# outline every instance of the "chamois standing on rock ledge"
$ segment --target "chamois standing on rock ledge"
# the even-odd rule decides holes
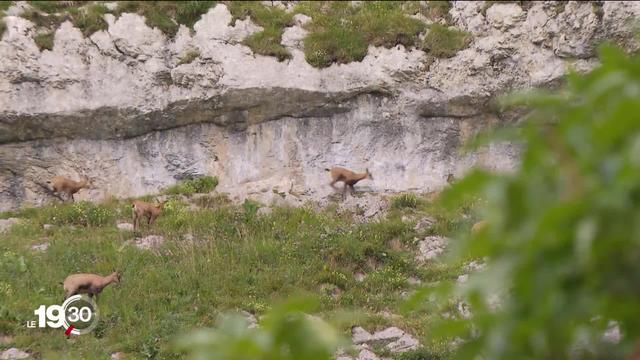
[[[132,202],[133,226],[134,231],[139,227],[140,217],[147,217],[149,227],[154,223],[156,219],[161,213],[165,203],[163,202],[155,204],[137,200]]]
[[[83,188],[87,188],[88,189],[92,186],[91,182],[87,176],[82,176],[82,180],[76,181],[70,179],[62,176],[54,176],[51,181],[47,181],[47,184],[51,186],[51,191],[56,194],[61,195],[59,196],[62,200],[61,194],[66,194],[68,200],[75,201],[73,195]]]
[[[368,179],[373,180],[372,175],[367,168],[364,173],[356,173],[352,171],[345,168],[335,166],[330,169],[326,168],[325,171],[329,171],[332,179],[330,186],[336,190],[335,183],[342,181],[344,184],[342,195],[343,201],[346,197],[346,193],[347,189],[350,189],[351,195],[355,193],[354,185],[360,181],[364,179]]]
[[[69,275],[62,284],[65,292],[65,300],[71,296],[81,293],[87,293],[92,299],[94,295],[96,296],[108,285],[112,283],[119,283],[121,279],[119,272],[114,272],[109,275],[105,276],[83,273]]]

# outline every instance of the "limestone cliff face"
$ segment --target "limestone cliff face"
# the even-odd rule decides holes
[[[37,183],[59,174],[77,178],[82,172],[95,179],[96,190],[86,192],[81,196],[96,199],[109,195],[134,196],[156,191],[182,178],[206,173],[220,177],[219,189],[239,198],[250,196],[266,202],[279,191],[293,203],[330,194],[324,168],[336,164],[360,170],[369,167],[376,181],[361,185],[375,191],[433,191],[444,185],[448,173],[459,174],[475,164],[509,170],[517,159],[517,148],[508,144],[492,146],[474,153],[460,153],[460,144],[486,126],[517,120],[514,115],[494,113],[488,101],[512,89],[555,85],[570,66],[584,72],[597,65],[593,49],[598,42],[609,37],[632,47],[631,20],[640,16],[640,4],[633,2],[606,2],[599,8],[590,3],[569,2],[562,9],[551,2],[537,2],[526,11],[514,3],[495,4],[482,13],[482,2],[455,2],[450,14],[456,25],[473,33],[471,46],[450,59],[430,59],[422,50],[371,48],[364,61],[317,70],[305,62],[301,42],[307,32],[301,26],[308,18],[296,14],[297,25],[286,29],[282,40],[294,57],[284,62],[256,54],[238,42],[260,28],[247,19],[230,25],[231,15],[222,3],[209,11],[195,26],[193,33],[182,26],[175,39],[168,39],[157,29],[150,29],[138,14],[106,15],[110,28],[86,38],[67,21],[56,31],[53,50],[40,52],[32,39],[33,23],[15,16],[6,16],[7,29],[0,44],[0,211],[26,203],[40,203],[49,199]],[[178,61],[189,50],[199,50],[200,56],[188,64]]]

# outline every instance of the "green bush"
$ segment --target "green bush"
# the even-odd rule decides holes
[[[426,52],[436,57],[443,58],[453,57],[459,51],[468,46],[471,40],[471,37],[469,33],[462,30],[448,27],[435,22],[431,26],[422,43],[422,49]]]
[[[504,103],[530,107],[529,118],[510,134],[510,139],[523,145],[520,166],[511,174],[493,174],[478,170],[458,182],[444,194],[443,200],[446,205],[457,205],[472,193],[488,200],[481,209],[490,226],[487,232],[458,240],[454,261],[468,256],[486,259],[487,267],[463,285],[443,284],[437,289],[424,290],[422,294],[442,295],[440,304],[444,306],[453,298],[462,297],[470,306],[473,317],[446,320],[433,331],[443,336],[457,336],[466,339],[455,358],[520,359],[609,358],[616,352],[629,352],[640,337],[640,309],[637,291],[640,268],[640,228],[637,224],[640,214],[640,57],[629,58],[618,48],[604,46],[599,50],[601,65],[587,75],[570,74],[566,87],[556,94],[540,92],[509,97]],[[602,335],[611,320],[617,321],[624,336],[619,344],[603,344]],[[491,307],[488,298],[501,293],[501,306]]]
[[[207,193],[213,191],[218,184],[218,178],[210,176],[204,176],[196,178],[189,179],[182,181],[176,185],[170,187],[163,192],[169,194],[177,195],[178,194],[191,195],[197,193]]]

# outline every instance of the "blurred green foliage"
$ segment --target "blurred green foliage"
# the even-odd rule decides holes
[[[261,319],[259,327],[249,328],[247,320],[241,316],[226,315],[221,316],[215,329],[201,330],[183,337],[177,343],[178,347],[188,352],[191,359],[250,360],[329,360],[340,344],[344,342],[334,328],[319,318],[305,313],[314,310],[318,304],[311,298],[294,298],[279,306],[275,307]]]
[[[487,201],[478,210],[489,223],[487,230],[456,241],[454,261],[469,257],[483,259],[487,265],[484,271],[474,274],[463,284],[442,283],[417,293],[410,303],[444,308],[461,299],[470,306],[471,316],[456,316],[444,319],[436,329],[441,337],[464,339],[454,358],[517,359],[620,358],[631,350],[640,335],[640,154],[640,57],[629,57],[617,48],[605,46],[600,49],[601,66],[586,75],[571,74],[565,87],[556,93],[539,92],[513,95],[505,99],[504,104],[524,106],[532,110],[527,119],[511,132],[512,139],[522,145],[521,163],[514,173],[494,174],[478,170],[455,184],[443,197],[443,205],[456,206],[474,196],[480,196]],[[620,344],[614,345],[603,340],[603,334],[612,320],[617,321],[624,336]]]

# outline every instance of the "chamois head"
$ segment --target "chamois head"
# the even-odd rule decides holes
[[[120,272],[115,271],[111,273],[110,276],[112,279],[113,283],[118,284],[119,284],[121,279],[121,275]]]
[[[81,188],[92,189],[94,188],[92,180],[87,176],[82,174],[80,184],[81,182]]]

